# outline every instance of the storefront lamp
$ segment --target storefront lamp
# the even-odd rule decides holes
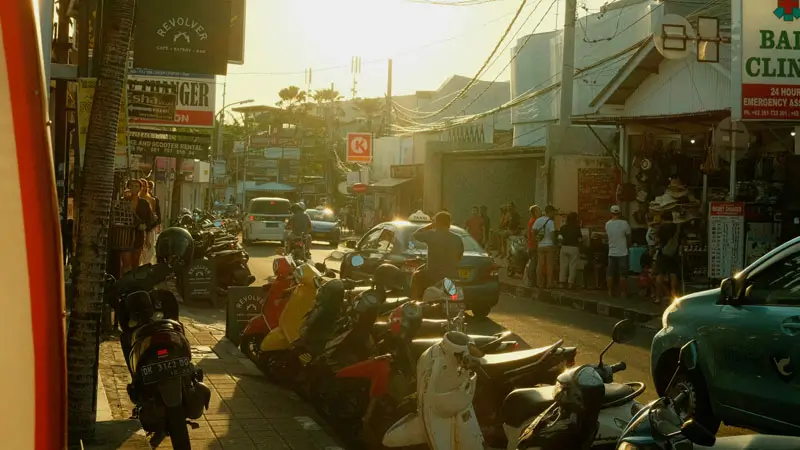
[[[796,135],[796,132],[794,131],[793,131],[789,134],[793,137],[797,136]]]
[[[695,139],[691,139],[690,142],[691,144],[695,144],[696,142],[696,140]]]

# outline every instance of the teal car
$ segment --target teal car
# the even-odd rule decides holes
[[[724,280],[719,288],[687,295],[673,302],[662,315],[662,327],[653,340],[651,351],[651,370],[656,390],[662,396],[677,366],[679,349],[690,340],[695,339],[700,347],[700,371],[694,375],[679,372],[676,385],[691,392],[686,412],[714,433],[718,430],[720,423],[752,429],[757,432],[800,436],[800,238],[796,238],[771,251],[732,278]]]

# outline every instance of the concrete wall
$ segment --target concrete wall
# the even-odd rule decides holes
[[[552,161],[552,172],[558,175],[553,179],[552,184],[554,188],[552,194],[552,204],[565,213],[578,211],[578,170],[585,168],[596,168],[613,167],[613,158],[602,156],[568,155],[555,156]]]

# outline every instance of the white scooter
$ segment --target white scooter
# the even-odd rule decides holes
[[[424,352],[417,362],[417,413],[409,414],[392,426],[384,435],[383,445],[392,448],[427,444],[431,450],[484,450],[483,436],[475,415],[472,403],[475,392],[477,376],[473,368],[479,357],[467,335],[459,331],[448,331],[440,343],[432,346]],[[457,289],[451,280],[445,279],[442,283],[447,294],[453,297],[459,296]],[[449,302],[445,302],[445,308],[449,316]]]
[[[601,353],[599,363],[595,366],[584,366],[591,368],[603,385],[599,402],[597,406],[596,431],[589,436],[594,436],[591,442],[591,448],[615,448],[617,441],[632,418],[644,406],[634,400],[645,391],[645,384],[640,382],[620,383],[613,383],[613,374],[626,369],[626,363],[620,362],[609,366],[603,363],[603,356],[614,343],[623,343],[632,339],[636,330],[635,322],[624,320],[615,325],[612,335],[612,340]],[[507,396],[503,404],[504,429],[508,440],[507,450],[517,450],[520,446],[521,437],[526,431],[529,433],[538,426],[534,424],[558,403],[564,400],[565,384],[579,384],[575,368],[560,375],[555,386],[548,386],[516,390]],[[596,409],[578,407],[582,411]]]

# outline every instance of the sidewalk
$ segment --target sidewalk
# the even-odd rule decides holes
[[[238,348],[224,337],[224,322],[217,322],[216,318],[206,318],[203,309],[187,308],[187,314],[181,318],[193,348],[193,362],[205,371],[205,382],[213,392],[210,407],[198,422],[199,428],[189,430],[193,450],[212,449],[236,450],[245,449],[306,450],[342,450],[323,428],[312,407],[303,402],[294,393],[269,383],[257,368],[239,352]],[[102,342],[100,352],[100,373],[113,420],[98,422],[95,442],[85,446],[86,450],[115,449],[150,449],[148,441],[137,420],[129,420],[133,406],[129,400],[126,389],[129,377],[118,341],[114,339]],[[158,448],[172,448],[168,438]]]
[[[501,291],[518,297],[529,298],[548,303],[572,308],[595,314],[622,319],[631,319],[649,329],[659,330],[661,326],[661,315],[666,307],[663,303],[659,305],[653,304],[650,300],[632,295],[625,299],[614,297],[609,297],[605,291],[595,290],[538,289],[526,286],[521,278],[510,278],[504,273],[500,274]]]

